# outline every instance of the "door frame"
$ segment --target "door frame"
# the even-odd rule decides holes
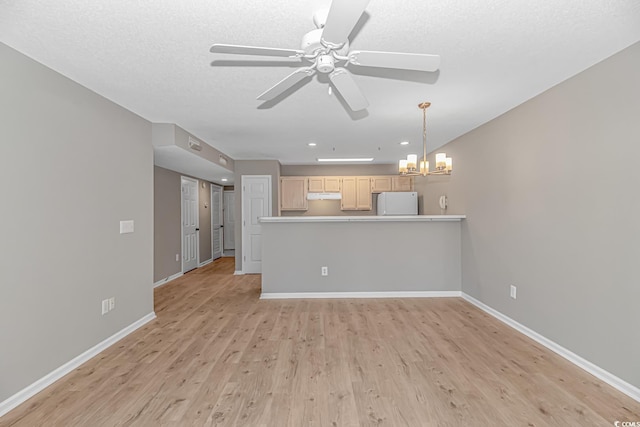
[[[181,270],[184,275],[185,271],[185,261],[184,256],[185,252],[184,243],[184,210],[182,188],[182,184],[183,180],[195,182],[196,186],[196,255],[196,268],[198,268],[200,263],[199,238],[199,180],[186,176],[181,176],[181,187],[180,185],[181,192],[180,196],[181,212]]]
[[[245,262],[247,251],[249,246],[246,241],[248,237],[248,233],[246,232],[245,211],[246,210],[244,201],[245,197],[245,178],[267,178],[268,182],[268,193],[269,193],[267,210],[269,215],[273,215],[272,204],[272,200],[273,196],[272,191],[272,175],[242,175],[241,178],[241,227],[241,232],[242,250],[241,257],[242,265],[241,274],[245,274]]]
[[[223,208],[224,204],[224,187],[214,183],[210,183],[210,202],[211,210],[210,208],[211,236],[211,260],[213,261],[218,258],[214,258],[214,219],[213,198],[214,188],[217,188],[220,194],[219,206],[220,220],[221,229],[220,230],[220,257],[222,257],[224,250],[224,223],[223,218],[224,212]]]
[[[223,190],[223,225],[225,226],[223,232],[223,254],[224,252],[224,244],[228,241],[224,237],[225,232],[229,233],[228,229],[231,228],[227,226],[225,219],[226,213],[230,207],[229,205],[233,206],[233,209],[235,209],[235,196],[236,198],[235,187],[234,190]],[[233,194],[233,203],[228,204],[224,201],[226,193],[230,193]],[[235,217],[232,216],[233,220],[234,228],[231,233],[231,236],[233,236],[235,232]],[[229,249],[235,251],[235,241],[234,243],[234,247]]]

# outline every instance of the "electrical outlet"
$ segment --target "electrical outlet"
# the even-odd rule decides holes
[[[109,311],[109,300],[105,299],[106,300],[102,300],[102,315],[104,315],[108,313]]]
[[[516,299],[517,291],[517,289],[515,285],[511,285],[510,288],[510,296],[512,299]]]
[[[321,269],[321,275],[324,276],[328,276],[329,272],[328,274],[328,267],[326,266],[322,266]]]
[[[111,297],[109,300],[109,311],[115,309],[115,297]]]

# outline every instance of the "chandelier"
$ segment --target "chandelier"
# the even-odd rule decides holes
[[[423,112],[423,156],[418,169],[418,165],[417,161],[418,157],[416,154],[409,154],[406,159],[399,160],[399,174],[407,176],[447,175],[451,174],[452,168],[452,157],[447,157],[445,153],[437,153],[435,157],[436,163],[435,171],[429,171],[429,162],[427,161],[426,136],[426,109],[432,104],[429,102],[424,102],[417,105]]]

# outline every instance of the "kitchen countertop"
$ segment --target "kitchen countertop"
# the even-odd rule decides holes
[[[417,222],[440,221],[460,221],[466,218],[466,215],[403,215],[401,216],[291,216],[269,217],[262,217],[258,220],[262,223],[301,223],[340,222]]]

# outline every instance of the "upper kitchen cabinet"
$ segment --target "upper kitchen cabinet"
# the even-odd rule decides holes
[[[322,177],[311,176],[309,177],[308,178],[308,192],[313,193],[320,193],[325,192],[324,189],[324,178]]]
[[[409,176],[392,176],[392,191],[413,191],[413,177]]]
[[[284,211],[303,211],[308,209],[307,195],[308,181],[308,177],[282,177],[280,180],[280,208]]]
[[[371,179],[371,192],[374,193],[388,192],[392,191],[392,176],[372,176]]]
[[[341,178],[339,177],[324,177],[324,192],[331,193],[337,193],[341,191]]]
[[[409,176],[373,176],[371,179],[371,192],[374,193],[388,192],[395,191],[393,192],[413,191],[413,177]]]
[[[308,192],[313,193],[336,193],[340,192],[341,187],[340,185],[341,177],[325,177],[309,176],[308,179]]]
[[[341,206],[342,210],[372,210],[372,198],[370,177],[342,177]]]

